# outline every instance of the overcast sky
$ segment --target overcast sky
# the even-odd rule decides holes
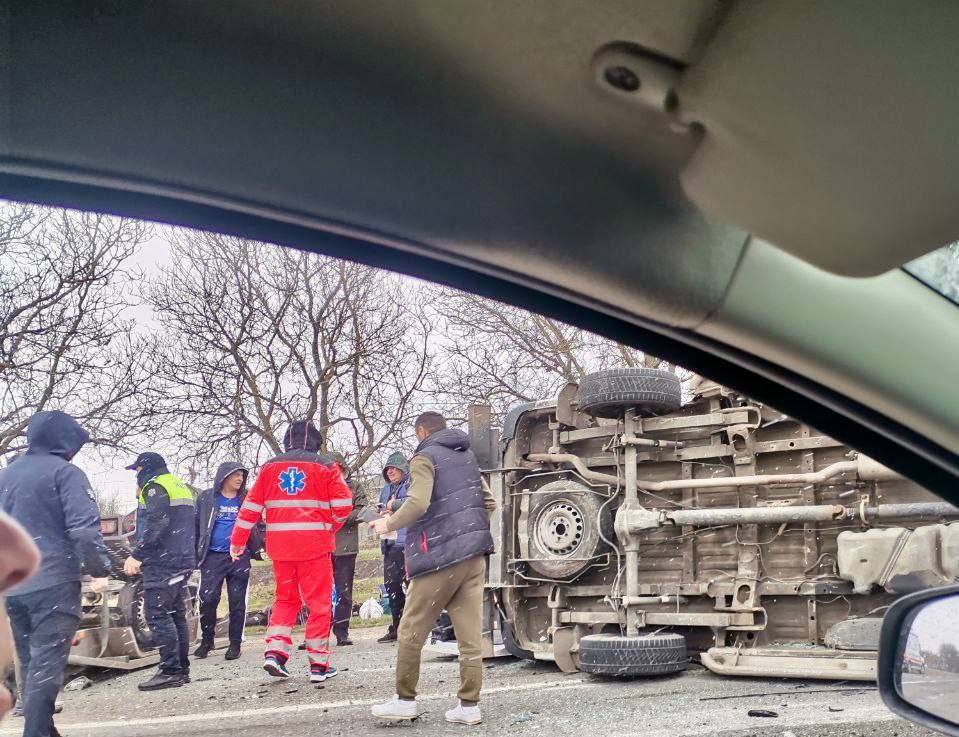
[[[83,469],[89,478],[93,487],[101,494],[119,497],[123,510],[134,509],[136,493],[135,474],[124,469],[135,457],[127,453],[118,454],[88,446],[77,455],[74,462]],[[165,238],[167,228],[158,226],[154,238],[145,243],[129,263],[130,268],[142,271],[144,276],[148,278],[156,274],[160,266],[168,262],[170,257],[170,247]],[[127,309],[127,316],[136,320],[138,330],[150,329],[154,325],[152,309],[146,305],[138,305]],[[171,471],[176,472],[174,458],[170,457]]]
[[[954,595],[934,600],[924,606],[914,620],[911,626],[911,633],[918,638],[921,650],[929,652],[938,652],[944,643],[950,643],[959,648],[959,627],[956,622],[959,618],[959,595]]]

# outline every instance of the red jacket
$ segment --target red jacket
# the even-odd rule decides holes
[[[266,552],[270,558],[279,561],[300,561],[313,559],[335,550],[335,534],[342,526],[352,508],[352,494],[332,460],[308,451],[294,451],[277,456],[264,465],[242,504],[231,538],[231,546],[245,547],[251,531],[266,511]]]

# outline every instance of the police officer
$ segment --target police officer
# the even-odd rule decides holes
[[[160,653],[160,668],[152,678],[138,685],[139,690],[146,691],[183,686],[190,681],[188,656],[189,636],[184,599],[187,582],[195,566],[195,527],[193,494],[189,487],[168,470],[164,458],[156,452],[144,452],[126,469],[136,471],[143,513],[139,515],[138,524],[142,522],[142,536],[136,548],[124,564],[124,571],[130,577],[142,572],[146,616]]]
[[[42,561],[36,575],[12,589],[7,595],[6,604],[20,664],[21,690],[24,699],[25,737],[57,737],[53,723],[55,703],[81,613],[81,576],[84,571],[96,578],[92,587],[97,593],[105,590],[110,563],[100,532],[99,512],[86,475],[70,460],[89,439],[88,433],[70,416],[58,411],[36,413],[30,420],[27,431],[28,451],[0,472],[0,507],[24,527],[39,549]]]

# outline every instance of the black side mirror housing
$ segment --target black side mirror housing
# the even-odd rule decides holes
[[[878,665],[878,680],[881,697],[888,708],[901,717],[946,734],[959,736],[959,585],[925,590],[898,599],[887,611],[882,624]]]

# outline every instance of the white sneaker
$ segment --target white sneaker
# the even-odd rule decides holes
[[[460,702],[456,707],[446,712],[445,717],[447,722],[468,725],[476,725],[480,724],[482,720],[480,707],[478,705],[470,706],[465,706]]]
[[[417,701],[410,701],[400,700],[398,696],[394,696],[390,701],[372,706],[371,711],[374,716],[382,719],[398,721],[399,720],[414,720],[418,718],[420,714]]]

